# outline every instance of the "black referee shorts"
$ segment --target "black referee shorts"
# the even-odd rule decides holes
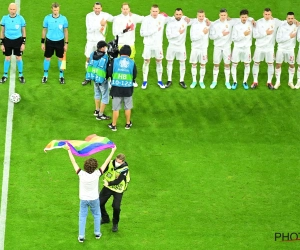
[[[57,41],[53,41],[46,38],[45,49],[44,57],[45,56],[47,58],[51,58],[55,51],[56,56],[59,58],[63,58],[64,50],[64,39]]]
[[[21,36],[20,38],[14,39],[5,38],[3,39],[3,43],[5,50],[3,53],[5,56],[11,56],[13,53],[16,56],[22,56],[23,52],[20,49],[21,46],[23,41]]]

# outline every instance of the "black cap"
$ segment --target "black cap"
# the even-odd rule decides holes
[[[130,56],[131,54],[131,47],[128,45],[124,45],[120,50],[120,55],[125,55]]]
[[[104,41],[102,40],[98,42],[97,45],[97,49],[99,49],[107,46],[107,43]]]

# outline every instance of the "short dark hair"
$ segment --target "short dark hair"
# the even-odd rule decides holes
[[[288,12],[287,15],[294,15],[294,12]]]
[[[94,6],[96,5],[100,5],[102,8],[102,4],[100,2],[96,2],[95,1]]]
[[[250,12],[246,9],[244,9],[240,11],[240,15],[248,15],[249,13]]]
[[[120,50],[120,55],[125,55],[130,56],[131,54],[131,47],[128,45],[123,45]]]
[[[264,11],[267,12],[271,12],[271,9],[269,8],[265,8]]]
[[[205,13],[205,11],[201,9],[196,12],[198,13]]]
[[[158,8],[160,7],[156,4],[154,4],[150,7],[153,8]]]
[[[93,158],[91,158],[87,159],[84,163],[84,169],[87,173],[91,174],[92,173],[98,168],[98,164],[97,160]]]
[[[176,8],[175,11],[183,11],[182,8]]]
[[[226,12],[227,14],[227,9],[226,8],[222,8],[221,10],[220,8],[220,13]]]

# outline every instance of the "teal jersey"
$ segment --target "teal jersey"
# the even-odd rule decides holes
[[[11,17],[10,15],[4,15],[1,21],[1,26],[3,26],[5,31],[4,36],[7,38],[13,40],[22,37],[22,28],[26,26],[26,23],[23,17],[22,16],[17,14],[15,17]]]
[[[56,19],[51,13],[44,18],[43,24],[43,28],[47,28],[47,32],[46,37],[47,38],[52,41],[59,41],[64,39],[64,29],[67,28],[68,28],[68,22],[66,17],[62,15],[59,15]]]

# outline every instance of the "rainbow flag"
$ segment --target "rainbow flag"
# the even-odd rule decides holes
[[[66,144],[70,147],[72,154],[81,157],[85,157],[96,153],[109,148],[112,148],[116,145],[106,137],[102,137],[95,134],[87,136],[84,141],[80,140],[53,140],[46,146],[44,150],[45,152],[49,150],[60,148],[64,148]]]

